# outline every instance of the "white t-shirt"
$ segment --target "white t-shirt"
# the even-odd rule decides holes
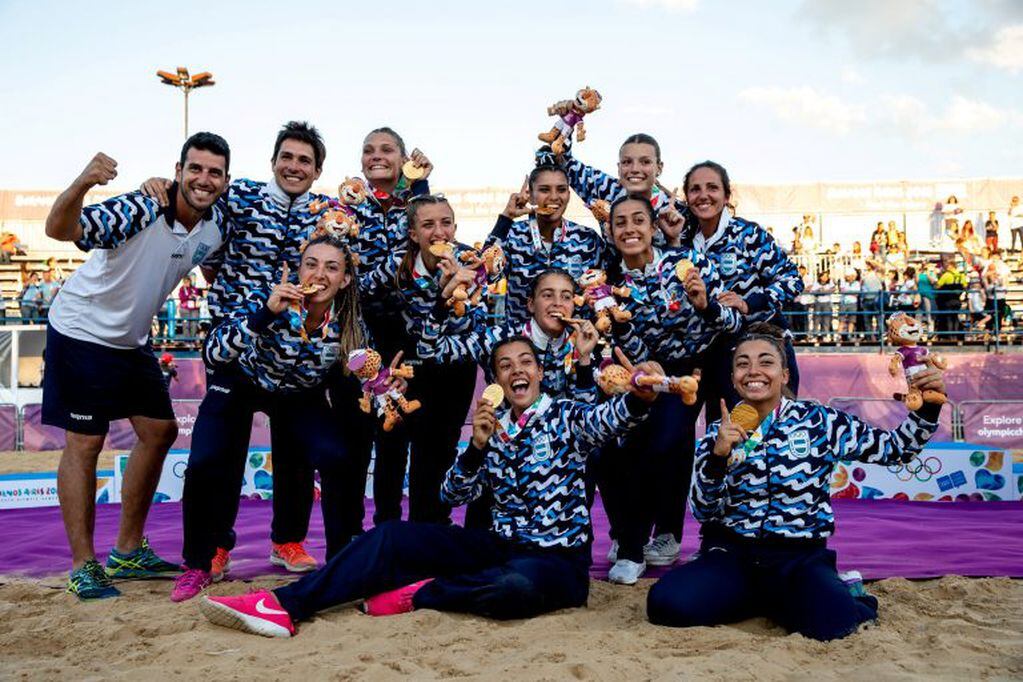
[[[219,206],[215,204],[191,231],[175,220],[174,209],[177,189],[176,185],[170,190],[170,207],[162,208],[154,200],[137,192],[121,195],[83,209],[80,221],[84,236],[75,244],[84,251],[92,251],[89,259],[69,277],[55,299],[49,313],[49,321],[56,331],[69,337],[110,347],[126,349],[142,347],[147,343],[153,319],[169,295],[188,272],[212,256],[226,241],[227,221]]]

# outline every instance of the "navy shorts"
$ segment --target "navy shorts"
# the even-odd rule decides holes
[[[170,420],[174,419],[169,393],[151,348],[117,349],[65,336],[48,324],[43,385],[42,423],[88,435],[106,435],[111,420],[137,416]]]

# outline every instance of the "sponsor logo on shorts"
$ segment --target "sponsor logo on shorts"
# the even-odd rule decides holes
[[[79,413],[69,412],[69,416],[73,419],[80,421],[91,421],[94,417],[91,415],[77,414]]]
[[[232,389],[213,384],[213,385],[208,386],[207,391],[214,391],[224,393],[229,395]]]

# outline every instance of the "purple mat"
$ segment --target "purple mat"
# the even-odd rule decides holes
[[[926,578],[946,575],[1023,577],[1023,502],[973,502],[943,503],[884,500],[834,500],[838,531],[830,546],[838,552],[840,570],[857,569],[869,580],[889,577]],[[65,572],[70,562],[58,507],[0,511],[6,549],[0,556],[0,574],[39,577]],[[268,565],[270,502],[242,500],[237,527],[238,545],[232,555],[232,576],[247,579],[262,574],[287,572]],[[179,503],[154,504],[147,529],[152,544],[165,558],[178,557],[181,546],[181,511]],[[111,545],[115,536],[120,505],[99,505],[96,516],[96,547],[102,552]],[[597,529],[592,576],[606,578],[607,522],[601,504],[594,507],[594,521]],[[322,521],[318,509],[314,509],[308,547],[315,557],[323,558]],[[697,523],[687,516],[683,551],[690,554],[697,545]],[[367,528],[372,514],[372,502],[367,500]],[[667,569],[653,569],[647,576],[658,577]],[[455,518],[461,520],[462,510],[456,510]]]

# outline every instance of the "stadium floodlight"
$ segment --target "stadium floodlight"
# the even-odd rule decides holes
[[[191,76],[187,67],[177,67],[176,74],[160,70],[155,73],[162,83],[181,89],[184,95],[184,132],[186,139],[188,136],[188,97],[191,90],[214,85],[213,74],[209,72],[204,72]]]

